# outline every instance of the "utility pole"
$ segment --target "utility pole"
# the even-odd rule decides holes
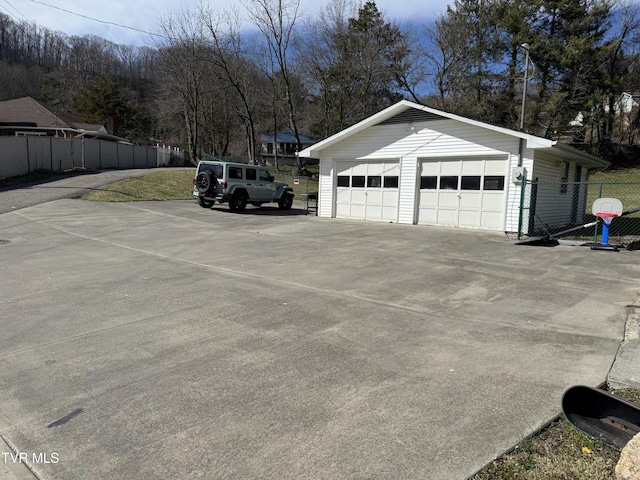
[[[525,61],[524,80],[522,102],[520,120],[520,131],[524,131],[524,121],[525,111],[526,99],[528,80],[528,71],[529,59],[530,47],[528,43],[523,43],[521,46],[525,51],[526,56]]]

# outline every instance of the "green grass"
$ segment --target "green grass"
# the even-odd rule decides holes
[[[620,199],[625,210],[640,208],[640,169],[620,169],[606,172],[598,172],[590,176],[590,182],[599,182],[604,183],[600,189],[597,185],[590,185],[588,193],[587,203],[589,210],[594,200],[600,196],[617,198]],[[639,182],[635,185],[626,182]]]
[[[89,193],[82,198],[91,201],[114,202],[147,201],[176,200],[186,200],[193,199],[192,192],[195,169],[157,172],[120,181],[102,189]],[[305,194],[317,192],[318,186],[317,180],[311,180],[304,176],[298,176],[288,172],[274,172],[275,180],[288,183],[293,189],[295,198],[302,201],[306,199]],[[295,178],[299,179],[299,185],[294,184]]]
[[[640,182],[640,168],[623,168],[621,169],[611,170],[600,172],[596,172],[590,175],[590,181],[599,182]]]
[[[84,200],[108,202],[152,201],[173,200],[186,200],[193,199],[192,192],[195,169],[175,170],[156,172],[120,181],[104,188],[90,193],[82,197]]]
[[[534,436],[523,440],[513,451],[494,461],[470,479],[473,480],[516,480],[578,479],[585,480],[615,480],[615,468],[620,454],[597,440],[591,439],[563,419],[559,419]],[[640,389],[624,389],[612,393],[630,402],[640,406]]]

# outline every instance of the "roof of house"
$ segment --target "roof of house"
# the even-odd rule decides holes
[[[276,143],[296,143],[296,139],[294,134],[285,132],[276,132]],[[306,145],[310,145],[314,144],[317,140],[312,139],[308,136],[303,134],[299,134],[299,137],[302,144]],[[260,138],[261,142],[273,142],[275,136],[271,133],[267,133],[265,134],[261,134]]]
[[[36,131],[51,130],[70,131],[77,135],[83,135],[115,141],[126,141],[126,139],[109,134],[104,126],[99,124],[92,124],[79,120],[68,114],[60,112],[30,97],[24,97],[0,102],[0,128],[17,128]]]
[[[105,130],[104,126],[97,124],[91,124],[78,120],[67,114],[57,112],[52,108],[30,97],[24,97],[16,99],[0,102],[0,123],[7,124],[19,124],[32,123],[41,128],[69,128],[96,131]]]
[[[384,123],[394,123],[398,121],[409,122],[414,118],[418,121],[450,119],[521,139],[526,142],[526,148],[535,149],[544,149],[549,148],[560,153],[564,157],[570,160],[576,161],[593,168],[602,168],[608,166],[609,162],[565,144],[561,144],[556,141],[505,128],[492,125],[432,108],[405,100],[401,101],[373,115],[352,126],[305,149],[299,153],[299,157],[317,158],[321,151],[343,140],[372,126]]]

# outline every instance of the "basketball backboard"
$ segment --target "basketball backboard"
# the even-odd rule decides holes
[[[623,207],[622,203],[619,199],[613,198],[599,198],[594,201],[592,208],[592,213],[597,216],[600,213],[610,214],[614,214],[618,217],[623,211]]]

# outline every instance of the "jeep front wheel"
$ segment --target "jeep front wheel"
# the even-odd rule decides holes
[[[231,211],[236,212],[242,212],[245,210],[247,203],[247,196],[243,193],[235,193],[230,200],[229,205]]]
[[[291,194],[284,194],[278,201],[279,208],[282,210],[287,210],[291,209],[292,205],[293,197]]]

